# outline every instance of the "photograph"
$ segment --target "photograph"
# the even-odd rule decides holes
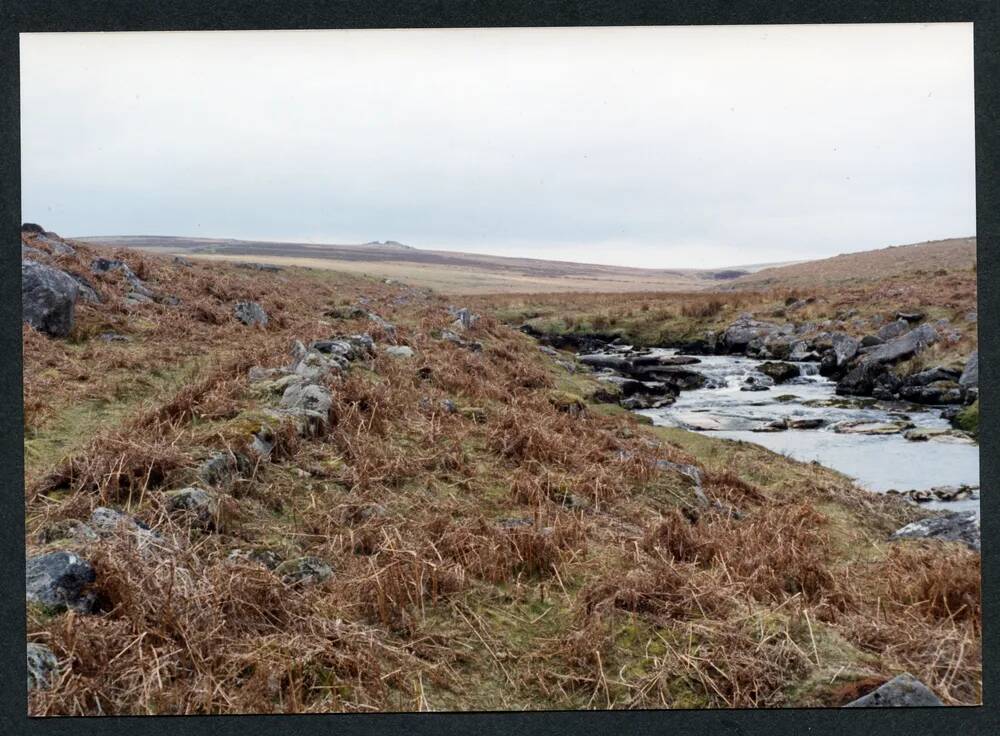
[[[28,717],[980,706],[983,702],[975,95],[972,22],[246,30],[23,31],[19,35],[21,320],[23,420],[24,577],[26,657]]]

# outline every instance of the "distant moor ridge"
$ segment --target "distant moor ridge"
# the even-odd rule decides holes
[[[394,240],[374,241],[363,244],[321,244],[159,236],[106,236],[77,239],[92,244],[135,248],[195,258],[292,265],[348,271],[383,278],[391,278],[456,294],[497,293],[686,291],[776,288],[794,288],[862,281],[935,271],[974,268],[976,260],[975,237],[933,241],[841,255],[821,260],[771,265],[734,267],[719,269],[649,269],[420,249]]]

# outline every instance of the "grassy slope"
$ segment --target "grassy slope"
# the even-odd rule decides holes
[[[251,272],[213,263],[184,268],[153,256],[120,252],[154,287],[181,297],[181,306],[121,306],[121,287],[110,278],[97,284],[107,303],[80,306],[75,334],[67,341],[50,340],[24,328],[28,552],[69,546],[95,560],[104,612],[94,617],[29,611],[29,639],[49,643],[68,672],[55,689],[31,695],[34,714],[741,706],[836,704],[904,669],[918,675],[950,702],[978,702],[980,690],[979,556],[953,545],[886,544],[887,533],[923,512],[895,500],[867,495],[833,472],[782,458],[758,447],[647,426],[617,407],[586,401],[596,385],[588,375],[567,373],[526,338],[486,313],[473,335],[485,348],[478,354],[430,336],[448,323],[445,299],[328,271]],[[326,318],[324,310],[360,300],[397,325],[400,342],[415,347],[415,359],[396,362],[383,355],[331,382],[335,401],[329,433],[309,441],[286,435],[275,457],[233,488],[225,525],[209,534],[165,510],[163,491],[191,484],[198,461],[223,446],[241,450],[267,401],[246,379],[248,367],[286,365],[290,342],[369,330],[380,344],[388,337],[369,321]],[[164,561],[144,559],[126,539],[92,545],[58,537],[67,524],[103,504],[127,508],[180,548]],[[230,550],[260,547],[290,558],[306,553],[326,560],[336,573],[322,586],[291,589],[265,567],[226,561]],[[654,458],[701,464],[709,496],[744,513],[740,521],[698,506],[684,476],[650,469]],[[243,328],[230,318],[232,302],[257,298],[273,317],[267,330]],[[581,396],[588,406],[582,414],[564,412],[566,394]],[[132,337],[129,343],[106,343],[94,337],[109,328]],[[439,408],[443,398],[482,411],[447,414]],[[505,530],[499,520],[532,519],[530,526]]]
[[[739,289],[784,288],[811,288],[820,283],[840,286],[865,281],[882,281],[889,278],[936,275],[938,271],[961,272],[974,268],[976,263],[976,237],[942,240],[839,255],[835,257],[761,270],[731,282],[730,287]]]
[[[879,278],[836,280],[820,267],[811,273],[805,265],[773,269],[771,273],[803,268],[782,286],[751,283],[736,291],[677,293],[502,295],[474,298],[474,303],[493,308],[501,319],[513,324],[527,322],[545,333],[614,333],[638,344],[659,345],[702,337],[706,330],[719,331],[733,322],[740,314],[749,313],[760,319],[781,322],[809,323],[860,337],[875,332],[878,326],[895,318],[896,312],[923,311],[931,323],[947,318],[960,338],[955,341],[941,341],[923,356],[928,364],[964,360],[977,344],[977,324],[965,318],[976,309],[976,269],[974,260],[967,262],[964,244],[954,256],[954,268],[935,268],[936,260],[920,261],[905,260],[909,267]],[[793,310],[786,309],[790,301],[812,299],[809,304]],[[812,274],[808,281],[801,273]]]

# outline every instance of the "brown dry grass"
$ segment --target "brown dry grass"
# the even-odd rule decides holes
[[[551,400],[554,391],[593,388],[591,378],[568,375],[530,341],[486,312],[474,332],[484,349],[477,353],[433,337],[449,323],[444,299],[385,284],[292,270],[270,275],[202,264],[186,270],[162,259],[121,251],[155,286],[180,296],[181,305],[123,308],[114,283],[99,285],[106,304],[81,308],[77,333],[68,341],[49,340],[25,329],[25,395],[32,405],[26,445],[48,436],[58,450],[34,458],[26,479],[29,553],[60,546],[75,548],[95,562],[100,612],[94,615],[29,613],[29,638],[50,644],[64,666],[56,687],[30,695],[32,714],[139,714],[600,707],[719,707],[836,704],[852,688],[908,669],[951,703],[978,702],[981,686],[979,556],[949,545],[886,545],[886,534],[918,513],[894,500],[873,500],[836,475],[752,448],[711,442],[708,453],[642,426],[630,415],[590,407],[572,414]],[[278,452],[230,491],[227,523],[210,532],[164,508],[161,492],[191,483],[198,462],[216,449],[242,450],[261,400],[247,380],[247,367],[286,364],[291,340],[367,331],[386,341],[372,322],[323,317],[324,310],[361,299],[397,327],[397,341],[415,348],[413,360],[396,360],[381,354],[328,381],[334,398],[327,433],[308,439],[285,432]],[[124,507],[158,531],[167,550],[150,556],[125,534],[96,543],[56,538],[60,523],[85,518],[100,504]],[[329,563],[334,577],[319,586],[293,586],[262,565],[228,559],[231,551],[267,548],[286,560],[309,554]],[[653,470],[657,458],[703,465],[706,494],[743,514],[737,519],[699,505],[685,477]],[[243,328],[230,318],[233,299],[261,300],[274,319],[265,330]],[[134,338],[130,344],[103,343],[93,337],[108,325]],[[165,377],[134,392],[122,388],[154,370]],[[85,401],[102,401],[81,420],[76,407]],[[450,414],[440,403],[447,397],[461,410]]]

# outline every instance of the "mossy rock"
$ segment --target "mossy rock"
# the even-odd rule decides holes
[[[556,409],[569,413],[574,416],[586,411],[586,401],[580,396],[571,392],[561,391],[551,391],[547,396],[549,403],[553,405]]]
[[[953,421],[954,426],[968,433],[974,437],[978,437],[979,425],[979,400],[977,399],[973,404],[963,409],[958,413]]]

